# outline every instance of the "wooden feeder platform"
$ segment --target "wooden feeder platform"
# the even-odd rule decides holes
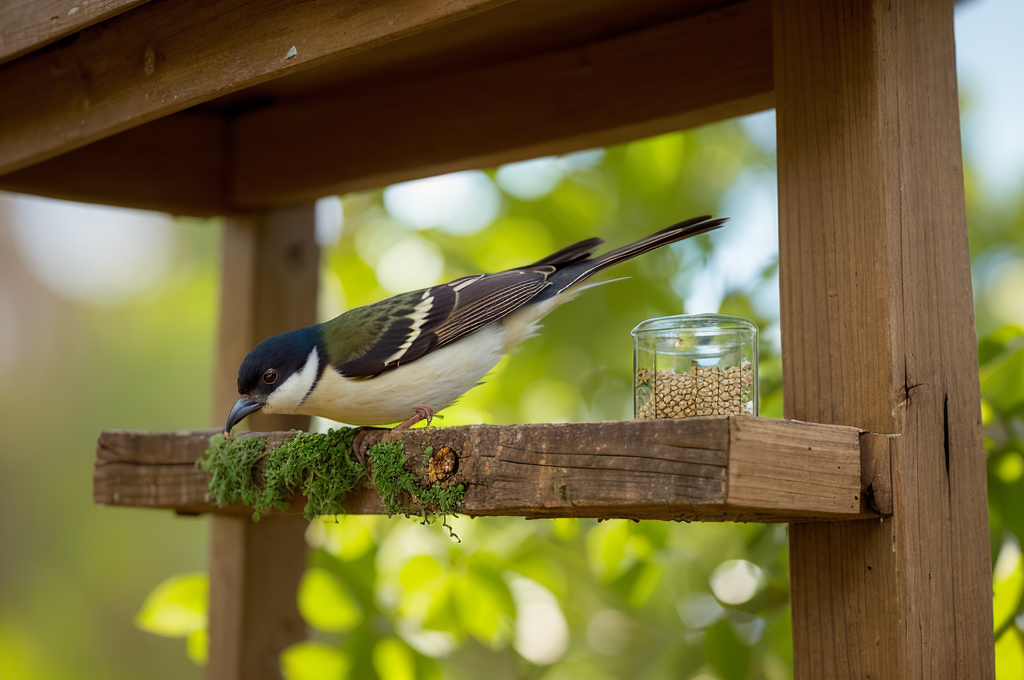
[[[990,549],[954,51],[952,0],[380,0],[10,0],[0,7],[0,189],[190,215],[224,215],[221,306],[212,422],[219,424],[235,398],[235,371],[248,350],[264,337],[315,323],[319,254],[314,238],[314,198],[442,173],[613,144],[776,107],[784,421],[740,417],[715,420],[451,428],[405,435],[410,450],[444,439],[457,451],[470,514],[788,521],[796,679],[992,679],[994,675]],[[101,436],[94,483],[97,502],[210,514],[210,657],[206,676],[219,680],[279,679],[278,652],[306,635],[294,596],[305,566],[304,519],[277,514],[255,523],[236,508],[214,509],[205,500],[205,476],[193,466],[210,433],[105,433]],[[277,441],[309,419],[255,414],[251,424]],[[377,512],[380,502],[364,489],[351,498],[353,512]]]
[[[710,521],[794,522],[857,519],[891,513],[889,437],[863,434],[856,428],[743,416],[670,420],[494,426],[484,425],[411,430],[403,437],[410,468],[426,484],[428,469],[421,459],[427,446],[450,451],[456,472],[444,481],[467,486],[463,513],[472,516],[575,517]],[[99,438],[94,477],[94,502],[105,505],[171,509],[183,513],[252,513],[244,506],[215,507],[207,498],[209,474],[195,466],[216,430],[175,433],[105,431]],[[344,505],[351,514],[381,514],[385,510],[375,491],[365,483]],[[292,437],[291,433],[251,433],[240,436],[265,438],[271,447]],[[296,498],[289,512],[300,512],[305,499]]]

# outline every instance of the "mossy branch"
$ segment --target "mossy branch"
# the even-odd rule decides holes
[[[211,437],[209,448],[197,464],[210,474],[209,496],[219,507],[240,502],[253,508],[254,521],[271,509],[285,510],[295,493],[300,493],[308,499],[303,514],[309,519],[317,515],[345,514],[344,501],[368,472],[353,456],[353,442],[359,428],[345,428],[325,433],[299,433],[292,439],[268,450],[266,440],[257,437],[228,439],[221,434]],[[408,460],[401,440],[375,444],[366,454],[373,471],[372,481],[388,514],[415,515],[429,521],[458,513],[463,504],[465,488],[462,484],[443,485],[440,481],[424,486],[406,466]]]

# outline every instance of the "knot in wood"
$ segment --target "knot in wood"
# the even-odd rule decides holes
[[[453,476],[458,471],[459,457],[456,451],[450,446],[443,446],[433,452],[429,458],[427,464],[427,474],[429,483],[441,482],[446,480]]]

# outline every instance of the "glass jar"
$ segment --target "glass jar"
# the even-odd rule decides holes
[[[651,319],[636,326],[632,332],[634,344],[634,416],[638,419],[671,418],[743,414],[758,415],[758,330],[754,323],[741,317],[719,314],[681,315]]]

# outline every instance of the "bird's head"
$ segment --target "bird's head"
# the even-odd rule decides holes
[[[295,413],[321,376],[324,368],[323,353],[319,346],[319,327],[313,326],[269,338],[259,343],[246,357],[240,367],[237,380],[238,391],[241,396],[232,407],[225,426],[225,433],[229,434],[233,427],[250,414],[261,409],[267,413]]]

